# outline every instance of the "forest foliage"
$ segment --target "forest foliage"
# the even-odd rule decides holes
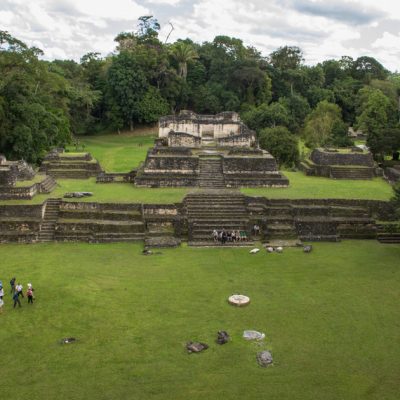
[[[347,135],[349,125],[361,130],[367,135],[367,143],[378,159],[400,148],[399,112],[400,74],[388,72],[375,58],[365,56],[354,59],[345,55],[338,60],[330,59],[313,66],[305,65],[301,48],[287,46],[281,47],[265,57],[254,47],[245,45],[241,39],[218,35],[212,42],[196,43],[189,39],[178,40],[173,43],[163,43],[158,36],[160,26],[154,17],[140,17],[137,29],[131,32],[122,32],[115,38],[116,46],[114,52],[104,57],[97,53],[84,54],[80,61],[66,60],[45,61],[41,50],[27,45],[4,31],[0,31],[0,152],[11,158],[23,158],[31,162],[38,162],[50,147],[66,145],[72,136],[132,129],[138,124],[153,124],[163,115],[172,114],[186,108],[199,113],[212,114],[227,110],[239,112],[245,123],[257,132],[262,147],[268,150],[286,165],[295,164],[299,158],[297,141],[302,138],[309,147],[332,145],[341,146],[352,144]]]

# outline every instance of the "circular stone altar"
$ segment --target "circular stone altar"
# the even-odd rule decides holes
[[[239,294],[233,294],[235,295],[231,295],[228,299],[228,301],[231,305],[240,306],[244,306],[250,303],[250,298],[247,296]]]

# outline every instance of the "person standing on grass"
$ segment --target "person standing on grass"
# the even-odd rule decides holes
[[[19,295],[23,298],[24,297],[23,292],[23,287],[19,282],[16,286],[16,291],[18,294]]]
[[[17,291],[15,291],[13,296],[14,306],[13,305],[14,309],[18,303],[19,307],[21,307],[21,303],[19,299],[19,295]]]
[[[11,294],[14,294],[15,290],[15,283],[16,279],[14,276],[10,281],[11,290]]]
[[[0,284],[0,300],[2,300],[4,296],[4,291],[3,286],[1,281]]]
[[[2,314],[3,310],[4,302],[2,298],[0,300],[0,314]]]
[[[26,293],[28,300],[28,305],[29,303],[33,304],[33,298],[34,300],[33,293],[33,289],[31,284],[28,284],[28,288]]]

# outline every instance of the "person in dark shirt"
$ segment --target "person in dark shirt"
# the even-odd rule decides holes
[[[19,307],[21,307],[21,303],[19,299],[19,295],[18,292],[14,292],[13,297],[14,303],[14,307],[13,305],[14,309],[18,303]]]
[[[14,277],[10,280],[11,292],[13,295],[15,291],[15,284],[16,278]]]

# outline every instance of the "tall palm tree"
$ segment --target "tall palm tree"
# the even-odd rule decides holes
[[[187,76],[187,66],[188,62],[198,58],[198,56],[195,50],[192,45],[184,42],[177,42],[172,46],[171,50],[171,54],[173,58],[177,61],[178,65],[178,73],[185,81]]]

